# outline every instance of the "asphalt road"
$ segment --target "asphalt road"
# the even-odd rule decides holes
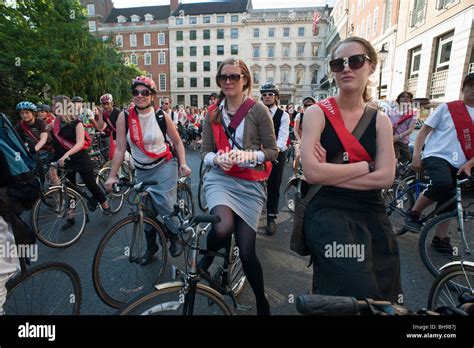
[[[265,218],[261,219],[261,225],[257,237],[257,252],[263,269],[266,292],[270,301],[272,314],[281,315],[290,315],[297,314],[293,300],[297,294],[308,293],[311,287],[311,268],[307,268],[308,257],[303,258],[290,251],[289,246],[290,233],[292,225],[292,215],[284,205],[284,199],[282,194],[280,201],[281,210],[278,219],[277,233],[273,236],[266,236],[264,232]],[[38,262],[55,261],[62,261],[74,266],[81,278],[83,293],[82,314],[91,315],[105,315],[114,314],[116,310],[105,305],[97,296],[92,284],[92,263],[95,250],[101,238],[115,222],[127,215],[129,208],[125,204],[121,211],[112,217],[103,217],[100,212],[89,214],[90,220],[82,237],[77,243],[66,249],[52,249],[40,244]],[[418,235],[409,233],[398,238],[401,257],[401,271],[405,305],[409,308],[416,310],[426,306],[429,289],[433,279],[424,267],[418,252]],[[195,206],[198,211],[197,194],[200,158],[198,152],[187,148],[187,161],[193,171],[192,178],[192,184]],[[254,307],[254,295],[248,283],[238,301],[242,304]],[[282,183],[282,191],[287,180],[292,174],[291,165],[287,163]],[[172,259],[169,255],[167,262],[181,264],[183,257]],[[249,312],[241,312],[237,314],[255,314],[255,310]],[[170,278],[166,272],[164,281]]]

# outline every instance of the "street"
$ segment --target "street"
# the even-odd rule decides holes
[[[272,236],[267,236],[264,231],[266,220],[262,217],[257,238],[257,251],[263,270],[265,285],[265,290],[269,299],[272,315],[293,315],[297,314],[293,300],[298,294],[310,292],[311,286],[311,278],[312,268],[307,268],[309,257],[302,258],[290,251],[289,244],[292,222],[292,214],[285,208],[283,193],[285,183],[292,174],[291,165],[287,163],[282,182],[280,202],[281,211],[278,217],[277,233]],[[117,312],[103,303],[96,294],[92,284],[92,262],[95,250],[101,238],[114,223],[128,214],[129,210],[128,204],[124,204],[121,211],[112,217],[103,217],[98,209],[95,213],[89,213],[90,220],[83,235],[77,243],[65,249],[52,249],[40,244],[38,262],[55,261],[61,261],[69,264],[75,268],[81,277],[83,296],[81,314],[90,315],[111,315]],[[426,306],[428,294],[433,279],[424,266],[419,256],[418,249],[418,236],[412,233],[408,233],[398,238],[401,258],[401,268],[402,284],[404,292],[404,302],[407,307],[415,311]],[[199,169],[200,159],[198,151],[187,148],[187,161],[192,170],[192,186],[196,212],[200,214],[197,202],[197,192],[199,177]],[[255,307],[253,293],[248,283],[238,300],[240,304]],[[168,256],[168,266],[173,263],[179,265],[183,264],[183,256],[174,259]],[[170,272],[166,272],[163,281],[170,280]],[[255,314],[255,309],[250,312],[240,312],[236,314]]]

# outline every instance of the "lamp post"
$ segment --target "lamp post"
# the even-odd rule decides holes
[[[382,80],[382,76],[383,64],[387,56],[388,52],[385,48],[385,44],[383,44],[381,49],[378,53],[380,62],[379,83],[378,99],[380,100],[381,98]]]

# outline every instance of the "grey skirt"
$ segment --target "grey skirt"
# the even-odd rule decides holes
[[[263,207],[265,203],[266,195],[264,182],[252,181],[237,178],[226,174],[219,168],[212,168],[209,172],[205,174],[204,181],[204,185],[205,195],[209,210],[218,205],[223,205],[227,206],[240,217],[256,232],[258,228],[258,224]]]

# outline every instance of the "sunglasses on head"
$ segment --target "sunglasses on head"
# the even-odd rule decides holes
[[[272,92],[267,92],[269,93],[262,93],[261,95],[264,97],[271,96],[275,96],[276,94]]]
[[[336,73],[340,72],[344,70],[345,66],[349,66],[350,69],[354,70],[362,68],[365,62],[365,60],[371,60],[369,56],[365,54],[357,54],[359,55],[354,55],[349,57],[345,57],[336,59],[330,61],[329,64],[331,71]]]
[[[227,81],[227,79],[228,79],[233,82],[235,82],[239,81],[241,77],[244,77],[244,75],[240,74],[232,74],[230,75],[217,75],[216,78],[219,83],[222,83]]]
[[[138,90],[136,89],[132,91],[132,95],[134,96],[138,96],[141,95],[145,97],[147,97],[151,95],[151,94],[150,90],[146,89],[142,90]]]

